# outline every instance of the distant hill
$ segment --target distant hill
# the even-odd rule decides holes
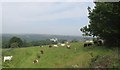
[[[2,40],[8,40],[14,36],[21,38],[23,40],[25,40],[29,42],[34,41],[44,40],[48,39],[55,38],[66,40],[70,40],[68,41],[72,40],[83,41],[87,39],[90,39],[91,37],[75,36],[69,36],[59,35],[55,35],[41,34],[2,34]]]

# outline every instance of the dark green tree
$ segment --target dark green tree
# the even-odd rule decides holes
[[[18,43],[16,42],[12,43],[10,45],[11,48],[17,48],[18,47]]]
[[[96,36],[105,40],[105,44],[109,46],[119,46],[120,44],[120,28],[119,30],[120,26],[120,2],[95,2],[95,6],[93,10],[90,9],[90,7],[88,7],[89,14],[88,18],[91,20],[89,22],[90,24],[80,29],[84,34],[85,35],[90,36],[94,36],[92,37]]]
[[[12,37],[9,41],[9,47],[23,47],[23,42],[20,38],[16,37]]]

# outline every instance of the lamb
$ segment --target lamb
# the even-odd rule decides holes
[[[67,48],[70,49],[70,45],[67,45]]]
[[[6,60],[10,60],[8,61],[12,60],[12,57],[14,56],[4,56],[4,63]]]
[[[38,59],[36,59],[32,62],[34,63],[38,63]]]
[[[44,51],[42,50],[40,50],[41,54],[44,54]]]

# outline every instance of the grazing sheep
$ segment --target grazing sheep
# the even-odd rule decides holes
[[[51,39],[50,40],[50,41],[55,42],[59,41],[58,40],[56,37],[55,39],[53,38]]]
[[[69,42],[66,42],[66,44],[69,44]]]
[[[40,50],[41,54],[44,54],[44,51],[42,50]]]
[[[58,47],[58,45],[53,45],[54,47]]]
[[[14,56],[4,56],[4,63],[6,60],[10,60],[8,61],[12,60],[12,57]]]
[[[38,59],[36,59],[32,62],[34,63],[38,63]]]
[[[65,46],[65,44],[61,44],[61,46]]]
[[[98,46],[100,46],[104,44],[104,40],[100,39],[98,41]]]
[[[94,45],[91,43],[84,43],[84,47],[90,46]]]
[[[87,41],[84,43],[84,47],[91,46],[93,45],[93,41],[91,40],[92,41]]]
[[[69,50],[71,46],[69,45],[67,45],[67,47]]]
[[[104,40],[100,39],[99,39],[95,41],[94,40],[94,44],[97,44],[95,45],[100,46],[104,44]]]
[[[49,48],[53,47],[51,46],[53,45],[49,45]]]

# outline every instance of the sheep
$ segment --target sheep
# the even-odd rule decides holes
[[[42,50],[40,50],[41,54],[44,54],[44,51]]]
[[[70,49],[70,45],[67,45],[67,48]]]
[[[38,59],[36,59],[32,62],[34,63],[38,63]]]
[[[61,44],[61,46],[65,46],[65,44]]]
[[[99,40],[94,41],[94,45],[95,44],[99,46],[100,46],[104,44],[104,40],[100,39],[97,39]]]
[[[93,41],[91,39],[90,41],[86,41],[84,44],[84,48],[85,47],[93,45]]]
[[[12,60],[12,57],[14,56],[4,56],[4,63],[6,60],[10,60],[8,61]]]
[[[104,44],[104,40],[100,39],[98,41],[98,46],[100,46]]]
[[[53,47],[51,46],[53,45],[49,45],[49,48]]]
[[[51,40],[49,41],[56,42],[59,40],[57,38],[53,39],[49,39]]]
[[[69,44],[69,42],[66,42],[66,44]]]
[[[54,47],[58,47],[58,45],[53,45]]]

